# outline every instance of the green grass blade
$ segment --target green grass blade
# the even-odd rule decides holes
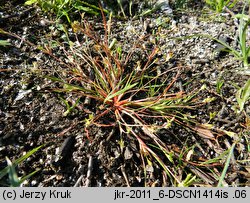
[[[10,186],[13,187],[19,187],[20,185],[19,179],[16,172],[14,164],[10,161],[8,157],[6,157],[6,159],[8,166],[8,170],[9,178]]]
[[[221,175],[218,183],[217,187],[223,187],[223,182],[226,175],[226,173],[228,169],[230,162],[230,160],[233,155],[234,150],[235,146],[235,143],[233,143],[233,144],[228,155],[226,162]]]
[[[37,3],[39,1],[37,0],[28,0],[23,4],[31,6],[33,4]]]
[[[250,98],[250,79],[249,79],[244,86],[242,93],[242,98],[245,102],[246,101]]]
[[[0,40],[0,46],[10,46],[12,44],[6,40]]]
[[[248,47],[247,51],[247,55],[249,58],[250,54],[250,47]]]
[[[39,169],[35,171],[34,171],[31,173],[21,178],[19,181],[20,184],[24,182],[24,181],[28,179],[39,171],[41,170]]]
[[[63,81],[63,80],[53,76],[43,76],[46,78],[52,81],[57,82],[65,83],[65,81]]]
[[[6,157],[6,160],[8,164],[8,169],[9,183],[12,188],[13,187],[18,187],[26,180],[32,176],[39,171],[41,170],[39,169],[37,170],[21,178],[22,179],[18,178],[18,177],[14,164],[10,161],[8,157]],[[9,185],[5,185],[8,186],[9,186]]]
[[[109,100],[115,97],[116,96],[123,94],[137,85],[139,83],[133,83],[135,84],[125,86],[124,88],[114,93],[107,96],[107,98],[105,98],[104,103]]]
[[[81,3],[95,10],[101,11],[100,10],[102,9],[100,7],[96,6],[85,1],[81,1]],[[107,14],[111,13],[109,11],[109,10],[102,8],[103,12]]]
[[[35,148],[29,151],[23,156],[19,158],[13,162],[13,165],[16,166],[20,163],[22,162],[32,155],[44,146],[45,145],[41,145],[41,146]]]
[[[72,85],[68,83],[63,80],[56,77],[50,76],[46,76],[44,77],[50,80],[55,82],[59,82],[65,85],[63,87],[61,90],[57,90],[57,92],[64,92],[67,91],[65,92],[69,91],[67,92],[74,91],[82,91],[88,93],[86,92],[91,92],[91,90],[89,89],[84,88],[76,85]]]
[[[243,88],[239,89],[236,94],[236,98],[239,106],[240,108],[240,112],[242,111],[246,102],[246,101],[250,99],[250,78],[246,83]]]
[[[193,176],[192,178],[192,174],[188,174],[186,178],[185,177],[185,181],[184,179],[179,185],[178,183],[178,187],[188,187],[195,181],[196,177],[197,176]]]
[[[212,159],[210,159],[204,162],[201,163],[205,165],[207,164],[210,164],[217,163],[225,158],[225,157],[229,152],[229,150],[226,150],[226,151],[219,155],[219,156]]]
[[[19,158],[12,163],[12,165],[14,168],[19,164],[25,160],[30,156],[32,155],[41,148],[44,146],[42,145],[38,147],[33,149],[28,152],[23,156]],[[10,166],[8,166],[6,167],[0,171],[0,179],[6,175],[7,175],[9,170],[10,170]]]

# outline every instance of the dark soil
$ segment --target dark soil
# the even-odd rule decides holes
[[[0,40],[8,39],[12,46],[0,46],[0,169],[4,168],[7,164],[5,160],[6,155],[12,161],[38,146],[44,145],[41,149],[18,166],[17,170],[19,176],[26,175],[37,169],[41,170],[22,184],[25,186],[95,186],[99,187],[114,186],[176,186],[169,179],[166,173],[157,162],[144,168],[137,140],[132,136],[123,137],[124,141],[124,147],[120,147],[120,131],[114,127],[99,127],[94,125],[89,128],[89,138],[84,129],[83,121],[89,118],[91,112],[96,113],[99,104],[92,100],[87,106],[79,106],[66,116],[63,115],[67,108],[60,98],[75,99],[71,93],[59,94],[50,90],[59,85],[43,76],[48,75],[54,75],[61,72],[63,68],[60,63],[37,49],[32,44],[44,46],[53,40],[63,42],[65,36],[52,16],[47,16],[35,7],[25,7],[22,1],[13,1],[0,2],[0,28],[11,33],[12,36],[0,34]],[[132,62],[145,59],[143,55],[151,52],[154,46],[159,47],[158,64],[161,72],[165,71],[174,67],[180,67],[181,73],[171,91],[183,91],[190,93],[204,87],[197,97],[201,100],[211,98],[211,102],[196,109],[187,111],[198,122],[207,126],[211,126],[212,137],[191,131],[175,124],[169,129],[159,131],[158,135],[177,158],[174,165],[165,158],[166,164],[175,171],[180,180],[184,180],[188,173],[197,176],[191,186],[216,186],[224,166],[226,158],[205,166],[198,163],[218,157],[231,147],[233,143],[237,142],[223,185],[242,186],[249,186],[250,182],[249,147],[250,139],[250,105],[246,103],[244,111],[237,113],[239,108],[235,97],[238,87],[242,87],[250,76],[240,74],[235,70],[243,65],[229,53],[221,51],[215,41],[202,37],[184,38],[196,34],[208,34],[225,40],[233,47],[237,47],[237,23],[227,11],[221,14],[215,14],[203,4],[192,2],[186,10],[173,10],[173,16],[165,16],[160,12],[140,18],[130,18],[126,20],[113,19],[111,38],[116,38],[126,52],[139,40],[140,46],[133,56]],[[103,25],[101,17],[85,16],[86,20],[91,24],[98,35],[103,34]],[[65,53],[58,48],[53,50],[53,55],[65,61]],[[169,75],[170,81],[178,73],[175,69]],[[241,12],[242,6],[240,4],[232,11]],[[76,40],[74,33],[69,31],[71,41]],[[218,89],[218,81],[224,82],[222,87]]]

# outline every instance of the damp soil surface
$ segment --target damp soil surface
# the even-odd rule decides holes
[[[173,173],[175,178],[153,158],[143,153],[136,137],[128,134],[122,136],[117,125],[104,126],[104,124],[116,122],[107,114],[100,125],[91,124],[86,130],[86,124],[90,119],[91,115],[96,114],[102,109],[102,104],[91,99],[82,97],[80,102],[70,113],[66,113],[66,99],[71,106],[77,101],[72,92],[62,93],[52,91],[60,85],[47,78],[48,75],[61,76],[68,67],[62,66],[62,61],[70,63],[69,56],[72,50],[67,45],[60,47],[54,44],[59,43],[63,45],[68,38],[74,43],[85,39],[81,32],[76,38],[76,33],[62,20],[58,22],[53,16],[47,15],[37,8],[24,6],[23,1],[12,1],[0,2],[0,28],[12,34],[0,34],[0,40],[8,40],[11,44],[7,46],[0,46],[0,170],[7,166],[6,157],[13,161],[36,147],[43,145],[41,149],[16,167],[19,178],[34,171],[39,170],[35,175],[23,182],[22,186],[37,186],[41,187],[54,186],[91,186],[95,187],[158,186],[176,186],[187,178],[189,173],[194,178],[190,186],[216,186],[221,176],[230,150],[234,147],[223,185],[240,186],[249,186],[250,182],[250,148],[250,107],[247,101],[243,111],[239,112],[239,108],[236,98],[236,94],[239,88],[244,86],[250,76],[237,71],[243,64],[231,54],[225,51],[216,41],[200,35],[209,35],[222,40],[234,47],[238,47],[238,21],[233,18],[231,12],[226,11],[217,15],[201,3],[192,3],[184,10],[173,9],[171,17],[158,11],[147,16],[124,19],[113,18],[109,39],[116,39],[126,54],[134,47],[131,64],[146,63],[151,51],[157,48],[155,65],[162,76],[162,81],[172,81],[176,78],[169,92],[182,92],[195,95],[199,101],[207,101],[207,103],[184,111],[200,125],[191,130],[184,126],[173,124],[168,128],[157,131],[157,135],[163,142],[173,157],[172,163],[161,150],[159,156]],[[85,15],[82,20],[89,23],[98,36],[103,40],[104,30],[102,17]],[[232,12],[241,12],[242,7],[240,3]],[[1,181],[2,186],[6,184],[8,177],[4,177]],[[41,51],[38,46],[48,48],[46,53]],[[77,52],[85,48],[76,46]],[[68,30],[68,36],[64,33],[64,28]],[[156,152],[160,150],[151,146]]]

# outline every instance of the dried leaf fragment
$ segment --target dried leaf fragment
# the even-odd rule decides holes
[[[196,126],[194,129],[197,133],[197,134],[203,138],[207,139],[211,139],[214,140],[215,138],[212,132],[211,131],[211,130],[205,128],[200,126]]]

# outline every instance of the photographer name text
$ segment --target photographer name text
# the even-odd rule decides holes
[[[19,191],[13,190],[9,189],[11,190],[4,190],[2,194],[2,196],[3,200],[7,200],[26,199],[38,199],[42,200],[51,199],[70,199],[72,198],[71,193],[69,190],[63,191],[61,191],[57,189],[52,189],[48,191],[29,191],[26,189]]]

